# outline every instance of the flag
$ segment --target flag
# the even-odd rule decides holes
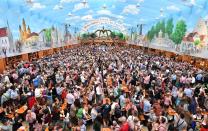
[[[44,31],[46,37],[46,41],[49,42],[51,41],[51,29],[46,29],[45,33]]]

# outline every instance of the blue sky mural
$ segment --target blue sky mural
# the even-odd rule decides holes
[[[0,27],[6,26],[7,19],[13,34],[16,39],[19,35],[18,27],[21,23],[23,17],[28,25],[30,25],[31,30],[35,32],[39,32],[42,28],[50,27],[53,25],[57,27],[62,26],[66,23],[70,24],[72,29],[78,26],[78,30],[82,28],[85,24],[91,20],[100,18],[101,17],[108,17],[114,21],[118,21],[124,24],[128,28],[135,26],[141,23],[145,24],[145,31],[147,31],[153,24],[162,19],[173,18],[175,21],[179,19],[183,19],[186,21],[189,31],[193,29],[198,19],[201,17],[208,20],[208,0],[0,0]]]

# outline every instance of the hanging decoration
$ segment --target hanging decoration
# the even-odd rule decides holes
[[[104,17],[103,18],[95,19],[96,20],[91,20],[89,23],[85,24],[81,30],[81,33],[87,32],[90,28],[94,26],[105,25],[111,25],[111,27],[117,29],[125,34],[127,34],[126,28],[125,27],[122,23],[118,23],[114,21],[111,20],[111,19]]]

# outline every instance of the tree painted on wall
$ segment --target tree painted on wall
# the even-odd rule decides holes
[[[89,34],[87,33],[85,33],[81,35],[82,40],[83,39],[87,39],[89,36]]]
[[[116,36],[121,40],[126,40],[126,36],[121,32],[112,31],[110,35],[112,39],[113,38],[116,38]]]
[[[97,37],[96,33],[92,33],[91,32],[90,37],[94,39],[95,38]]]
[[[181,44],[181,42],[183,38],[184,37],[187,30],[187,26],[184,20],[181,20],[177,22],[176,27],[174,32],[171,36],[172,41],[176,44]]]
[[[152,28],[148,31],[147,36],[148,40],[152,41],[155,36],[158,37],[160,31],[162,31],[162,37],[164,37],[166,32],[166,28],[165,24],[166,26],[165,20],[164,20],[157,22],[158,23],[154,26],[152,26]]]
[[[155,33],[155,27],[153,25],[150,31],[148,31],[147,36],[148,40],[152,41],[153,37],[154,39]]]
[[[113,32],[112,31],[110,35],[112,39],[116,37],[116,33],[114,31]]]
[[[198,39],[194,41],[195,46],[197,46],[202,42]]]
[[[162,37],[165,37],[165,31],[166,33],[165,29],[166,31],[165,26],[165,21],[163,20],[160,24],[160,28],[159,33],[161,29],[162,33]]]
[[[173,32],[174,24],[173,23],[173,19],[172,18],[167,21],[167,22],[165,31],[169,37],[170,37]]]
[[[51,29],[46,29],[44,32],[45,37],[47,42],[50,42],[51,40]]]
[[[155,32],[154,32],[156,36],[157,38],[161,29],[161,22],[158,22],[155,27]]]

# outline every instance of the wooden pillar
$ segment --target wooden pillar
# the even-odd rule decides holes
[[[155,52],[156,55],[160,55],[160,50],[156,49]]]
[[[3,72],[6,68],[6,59],[4,58],[0,58],[0,73],[4,73]]]
[[[40,58],[44,57],[43,52],[42,50],[38,52],[38,58]]]
[[[196,59],[195,66],[198,68],[200,68],[200,60],[198,59]]]
[[[182,60],[182,55],[176,55],[176,60],[181,62]]]
[[[208,60],[206,60],[205,63],[206,70],[208,70]]]
[[[182,57],[182,61],[186,62],[191,63],[191,57],[186,55],[183,55]]]
[[[48,52],[49,55],[53,54],[53,49],[49,49]]]
[[[28,54],[22,54],[22,60],[25,61],[29,61],[29,59]]]
[[[57,51],[57,48],[52,48],[54,53],[58,52]]]
[[[165,52],[165,56],[169,58],[170,58],[174,55],[170,52]]]
[[[151,50],[148,48],[147,50],[148,54],[151,54]]]
[[[175,58],[176,56],[176,54],[174,53],[172,53],[172,58]]]
[[[207,71],[208,67],[207,69],[208,66],[208,61],[206,60],[204,60],[205,64],[205,66],[204,66]]]

